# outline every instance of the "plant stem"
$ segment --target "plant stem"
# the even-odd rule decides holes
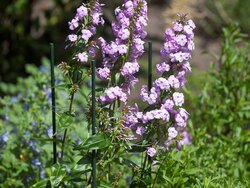
[[[141,179],[143,179],[143,177],[145,170],[146,162],[148,158],[147,155],[147,154],[146,152],[143,164],[143,166],[141,174]]]
[[[163,160],[157,171],[154,181],[152,185],[152,188],[154,187],[158,176],[160,171],[160,169],[165,161],[168,155],[166,155]]]
[[[62,141],[62,145],[61,154],[60,163],[64,162],[63,161],[64,151],[66,141],[67,131],[67,127],[64,132],[64,133]],[[69,111],[68,112],[69,114],[67,115],[71,115],[72,114],[73,104],[74,97],[74,93],[72,93],[70,99]]]

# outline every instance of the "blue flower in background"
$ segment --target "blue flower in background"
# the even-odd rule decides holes
[[[35,141],[31,141],[30,140],[29,145],[33,151],[37,152],[38,153],[42,152],[37,148],[36,149]]]
[[[46,98],[51,106],[52,103],[52,92],[51,88],[49,88],[45,85],[41,86],[43,87],[43,92],[44,90]]]
[[[51,125],[47,130],[47,134],[51,139],[53,136],[53,130]]]
[[[42,169],[40,173],[40,177],[42,180],[45,179],[46,174],[44,170]]]
[[[38,127],[36,122],[34,120],[31,124],[35,130],[36,129],[38,128]]]
[[[81,139],[78,137],[76,140],[76,144],[79,145],[81,143]]]
[[[13,104],[18,102],[18,98],[16,97],[11,97],[10,100],[11,103]]]
[[[10,133],[11,132],[7,131],[1,135],[0,139],[0,143],[6,143],[8,141]]]
[[[7,121],[9,120],[9,117],[7,111],[4,116],[4,120]]]
[[[31,163],[38,168],[41,166],[41,162],[39,158],[38,157],[33,159],[32,159]]]
[[[48,72],[48,68],[44,66],[40,66],[39,69],[41,73],[47,73]]]
[[[26,103],[25,102],[22,106],[24,110],[28,111],[29,109],[29,105]]]

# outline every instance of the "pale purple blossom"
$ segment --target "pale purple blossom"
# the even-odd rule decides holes
[[[183,108],[179,108],[177,111],[177,113],[175,115],[175,121],[177,125],[181,127],[185,127],[187,123],[188,116],[188,112],[184,109]]]
[[[120,55],[121,54],[122,55],[127,53],[128,49],[128,47],[126,45],[122,44],[120,45],[119,46],[118,44],[117,49]]]
[[[177,22],[175,22],[173,28],[174,31],[179,32],[183,30],[183,25],[181,23]]]
[[[72,34],[68,35],[68,37],[69,41],[73,42],[77,41],[77,35],[73,34]]]
[[[99,97],[99,101],[102,103],[112,102],[118,99],[123,102],[126,102],[127,98],[127,96],[125,92],[123,92],[121,88],[117,86],[115,87],[111,87],[106,90],[104,95],[103,95]]]
[[[78,19],[74,18],[69,22],[68,21],[69,27],[70,30],[75,30],[79,25]]]
[[[138,126],[136,130],[136,134],[137,134],[141,136],[145,133],[145,128],[142,126]]]
[[[172,99],[168,99],[162,104],[161,108],[163,108],[167,110],[171,110],[174,106],[174,101]]]
[[[142,120],[145,124],[146,123],[155,119],[166,121],[168,122],[170,118],[170,116],[169,112],[165,109],[154,109],[156,110],[149,111],[144,114],[142,118]]]
[[[87,6],[86,8],[84,4],[82,5],[78,8],[77,7],[77,12],[76,16],[79,20],[83,19],[83,17],[87,16],[88,12]]]
[[[136,62],[126,62],[122,68],[121,70],[121,74],[124,76],[131,75],[137,73],[139,70],[139,64]]]
[[[153,85],[153,86],[161,89],[162,90],[168,91],[170,89],[170,85],[168,80],[165,78],[161,77],[156,80],[155,81]]]
[[[155,148],[151,147],[148,147],[147,152],[147,153],[150,157],[154,157],[156,153],[156,152]]]
[[[82,32],[82,36],[81,37],[86,41],[88,41],[91,36],[93,35],[91,31],[86,29],[84,29],[80,32]]]
[[[170,140],[171,140],[177,137],[178,133],[176,129],[174,128],[176,127],[169,127],[168,130],[168,136]]]
[[[178,142],[177,147],[179,149],[181,149],[184,145],[188,145],[192,144],[192,138],[189,133],[188,131],[184,131],[180,133],[182,134],[181,135],[184,137]]]
[[[173,100],[176,106],[182,106],[182,105],[184,102],[184,97],[183,93],[175,92],[173,94]]]
[[[169,75],[168,81],[171,87],[175,88],[179,88],[180,87],[180,83],[178,79],[173,75],[171,75],[170,77]]]
[[[141,98],[143,102],[146,102],[151,105],[156,103],[158,100],[159,95],[160,97],[160,90],[158,88],[152,87],[149,93],[146,85],[143,85],[140,93]]]
[[[188,19],[187,24],[194,29],[196,28],[195,24],[194,24],[193,20],[189,20]]]
[[[162,63],[158,63],[156,66],[156,70],[158,74],[163,74],[165,72],[169,71],[170,69],[169,63],[168,65],[166,62],[160,62]]]
[[[186,35],[182,34],[178,35],[176,37],[176,43],[181,46],[182,46],[182,47],[186,45],[187,41],[187,39]]]
[[[78,53],[76,57],[78,58],[76,59],[82,63],[86,63],[88,60],[88,56],[86,52],[81,52],[83,53]]]
[[[119,29],[118,35],[120,39],[124,40],[128,39],[130,35],[130,31],[127,29],[121,29],[120,31]]]
[[[102,68],[98,68],[96,71],[96,73],[99,79],[100,78],[101,80],[105,80],[109,77],[110,73],[110,69],[109,69],[106,67]]]

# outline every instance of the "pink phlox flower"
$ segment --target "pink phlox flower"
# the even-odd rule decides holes
[[[122,39],[123,40],[124,40],[128,39],[130,35],[130,31],[127,29],[120,29],[118,33],[118,37]]]
[[[174,101],[170,99],[168,99],[162,104],[161,108],[163,108],[167,110],[171,110],[174,106]]]
[[[98,78],[102,79],[100,80],[105,80],[109,77],[110,73],[110,69],[109,69],[106,67],[102,68],[98,68],[96,71]]]
[[[168,130],[168,136],[170,140],[171,140],[177,137],[178,133],[176,129],[174,128],[176,127],[169,127]]]
[[[173,94],[173,100],[176,106],[182,106],[182,105],[184,102],[184,97],[183,93],[175,92]]]
[[[175,22],[173,28],[173,30],[177,32],[181,32],[183,29],[183,25],[181,23],[177,22]]]
[[[82,5],[78,8],[77,7],[77,12],[76,17],[80,20],[85,16],[88,14],[88,9],[87,6],[86,8],[84,4]]]
[[[170,69],[169,63],[168,65],[166,62],[163,62],[156,64],[156,70],[158,74],[163,74],[161,73],[168,72]]]
[[[77,40],[77,35],[75,34],[72,34],[68,35],[68,40],[72,42],[78,41]]]
[[[182,69],[186,72],[191,72],[191,67],[189,62],[187,61],[186,61],[182,63]]]
[[[189,132],[185,130],[180,133],[183,137],[177,144],[177,148],[180,150],[184,145],[188,145],[192,144],[192,138]]]
[[[187,38],[184,34],[180,34],[176,36],[176,40],[175,38],[177,44],[183,47],[184,46],[185,46],[187,42]]]
[[[165,40],[168,41],[173,40],[173,39],[175,36],[175,34],[173,30],[168,28],[167,28],[165,32]]]
[[[138,126],[136,129],[136,134],[140,135],[141,137],[145,132],[145,128],[142,126]]]
[[[179,88],[180,87],[180,83],[178,79],[173,75],[170,75],[168,79],[168,81],[171,87],[175,88]]]
[[[75,30],[79,25],[78,19],[74,18],[69,22],[68,21],[69,27],[70,30]]]
[[[158,87],[159,88],[162,90],[168,91],[170,89],[170,85],[167,79],[162,77],[161,77],[156,80],[155,81],[153,84],[154,87]]]
[[[91,31],[86,29],[84,29],[80,32],[82,32],[82,38],[86,41],[88,41],[91,36],[93,35]]]
[[[88,60],[88,56],[86,52],[81,52],[83,53],[78,53],[76,56],[77,60],[83,63],[86,63]]]
[[[196,28],[195,24],[194,24],[193,20],[189,20],[188,19],[187,24],[194,29]]]
[[[121,74],[124,76],[125,76],[129,75],[134,74],[139,71],[139,64],[136,62],[126,62],[123,66],[121,70]]]
[[[156,153],[156,152],[155,148],[151,147],[148,147],[147,152],[147,153],[150,157],[154,157]]]
[[[181,127],[185,127],[187,122],[188,117],[188,113],[185,109],[181,108],[180,107],[177,111],[177,113],[175,115],[175,121],[177,125]]]
[[[128,47],[126,45],[122,44],[117,46],[119,54],[121,54],[122,55],[127,53],[128,49]]]

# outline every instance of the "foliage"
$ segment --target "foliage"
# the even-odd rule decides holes
[[[223,29],[223,42],[221,48],[221,53],[217,57],[217,64],[213,65],[211,70],[204,81],[204,87],[198,97],[195,93],[187,90],[191,101],[189,104],[192,110],[190,124],[189,122],[193,139],[193,144],[184,148],[181,152],[174,151],[166,156],[165,163],[161,164],[158,182],[168,182],[169,187],[245,187],[249,185],[250,172],[249,157],[250,152],[249,137],[250,133],[249,126],[250,107],[249,100],[250,95],[249,86],[250,81],[249,72],[249,43],[245,35],[241,34],[239,29],[233,25]]]
[[[41,179],[45,179],[45,167],[52,165],[52,144],[51,105],[51,92],[49,82],[50,75],[49,74],[48,61],[44,59],[43,64],[39,69],[31,65],[26,66],[27,72],[31,75],[25,79],[19,78],[17,85],[0,83],[0,90],[5,93],[11,93],[11,97],[6,96],[0,100],[0,136],[1,134],[0,141],[1,148],[0,155],[0,180],[1,184],[0,187],[26,187]],[[70,133],[72,137],[68,139],[73,143],[79,140],[79,137],[84,137],[86,128],[84,125],[83,116],[79,116],[74,120],[65,119],[57,115],[58,127],[58,134],[64,130],[63,126],[67,125],[67,121],[75,122],[71,124]],[[57,113],[65,111],[65,107],[64,100],[60,100],[59,96],[65,96],[66,93],[60,87],[61,83],[60,78],[56,70],[58,88],[56,89],[57,93]],[[66,149],[65,156],[68,160],[74,158],[71,151]],[[79,111],[85,110],[83,106],[79,107],[75,113],[79,115]],[[67,170],[74,167],[67,165]],[[79,103],[78,97],[74,103]],[[83,126],[76,126],[77,123]],[[83,90],[88,91],[88,87]],[[81,99],[81,105],[84,104]],[[57,148],[60,148],[59,143]],[[78,132],[76,137],[76,131]]]
[[[233,0],[229,1],[225,0],[209,0],[205,2],[206,9],[205,10],[205,21],[206,19],[205,23],[204,20],[201,22],[202,28],[205,32],[211,34],[215,34],[220,32],[222,26],[225,26],[233,22],[238,23],[240,28],[243,29],[244,32],[249,33],[250,29],[250,24],[248,20],[248,18],[250,15],[249,11],[248,11],[250,7],[250,1],[246,0]]]
[[[0,44],[2,51],[0,55],[0,81],[11,82],[16,82],[18,76],[25,76],[25,64],[28,63],[39,65],[42,57],[48,55],[49,51],[48,44],[52,41],[59,44],[61,38],[64,38],[66,35],[63,29],[62,29],[66,23],[66,18],[71,14],[71,10],[74,8],[75,4],[70,1],[56,0],[43,1],[27,0],[17,0],[13,1],[5,0],[1,0],[0,9],[0,16],[1,22],[0,33]],[[63,50],[58,44],[57,54]]]
[[[200,109],[193,118],[199,120],[196,124],[201,124],[208,129],[209,133],[214,134],[215,129],[217,134],[221,134],[229,135],[237,132],[239,128],[244,130],[249,128],[250,108],[250,77],[249,72],[250,68],[249,51],[250,46],[245,35],[241,34],[239,29],[232,25],[227,29],[223,29],[223,42],[220,55],[216,57],[218,64],[214,64],[209,75],[210,82],[206,82],[198,103],[199,104],[195,107]]]

